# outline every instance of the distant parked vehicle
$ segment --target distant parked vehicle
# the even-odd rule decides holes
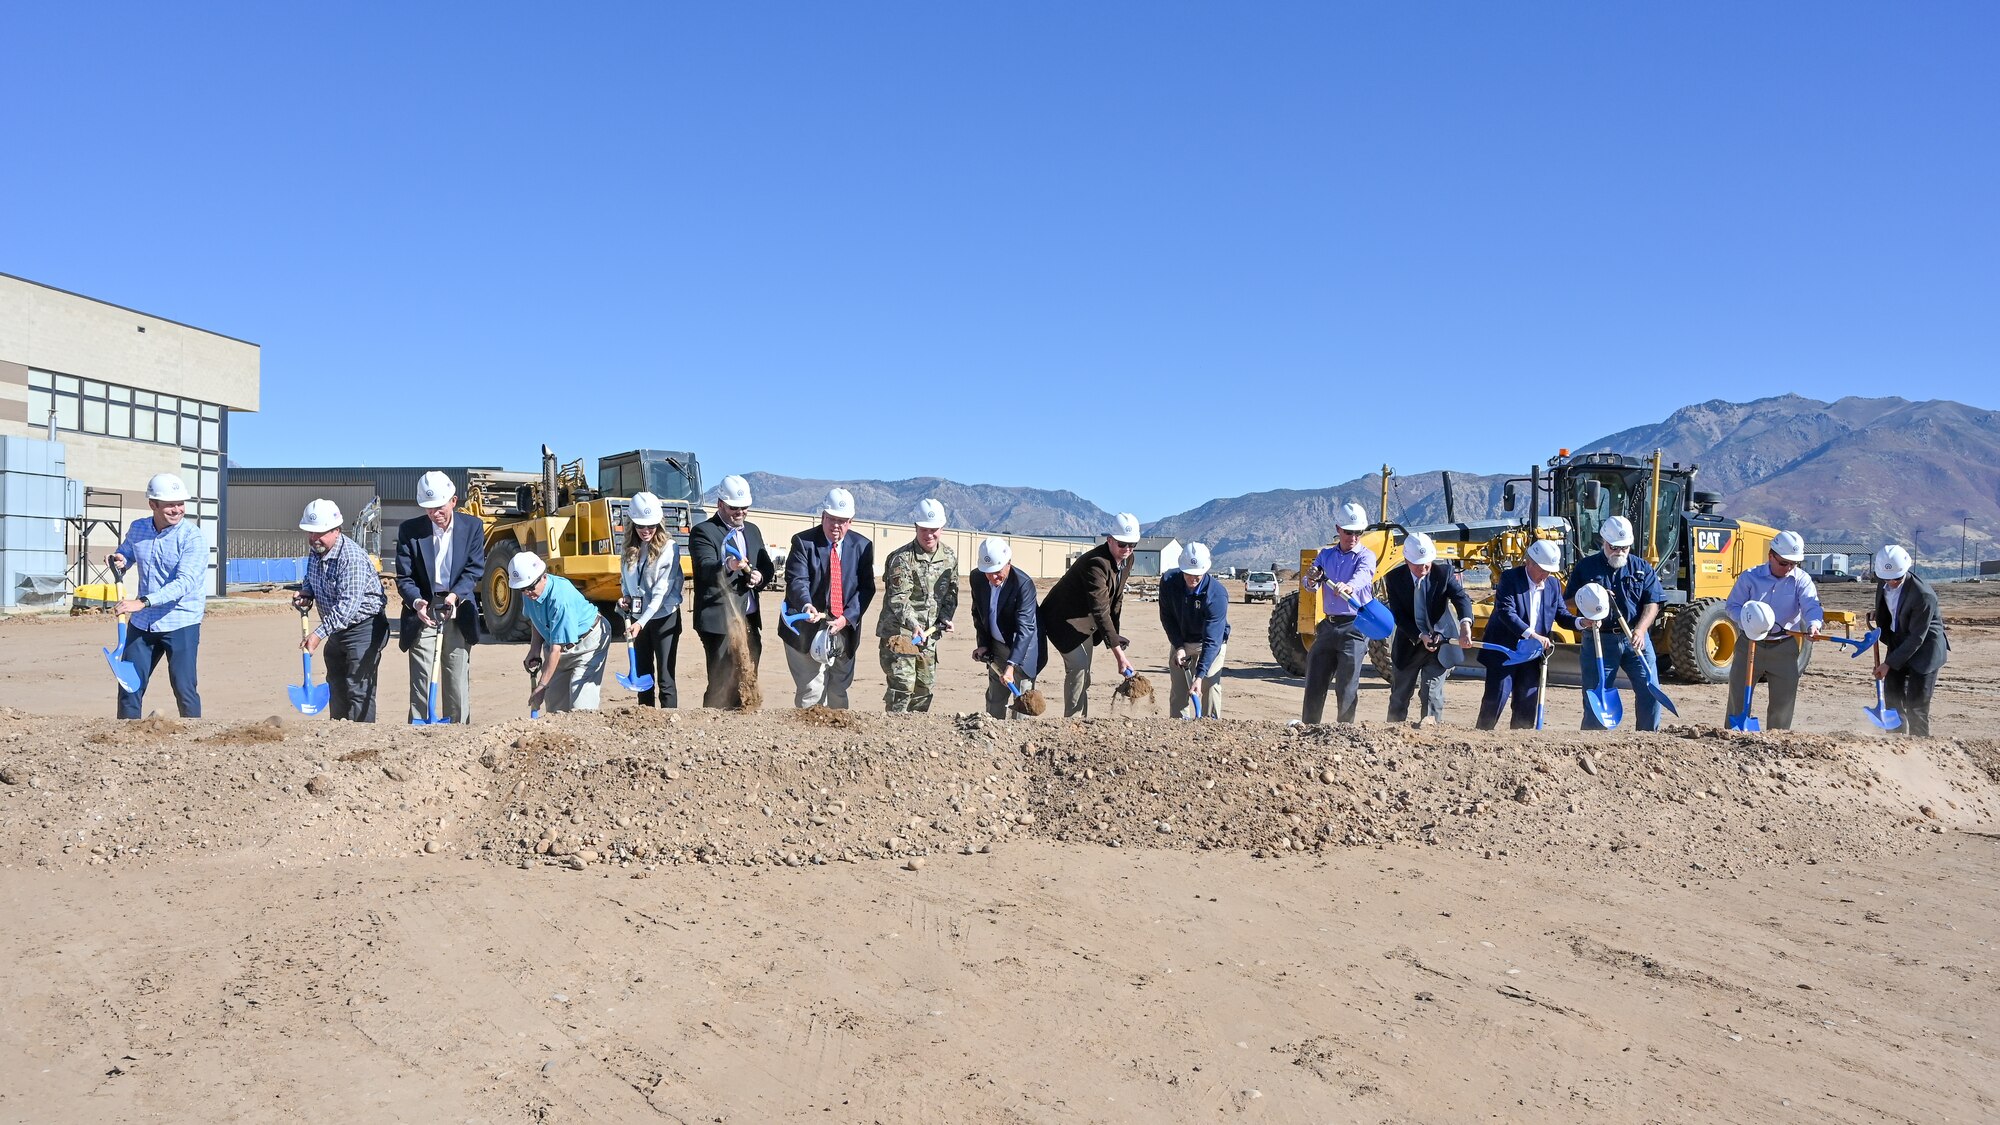
[[[1273,571],[1251,571],[1245,580],[1245,602],[1265,601],[1275,603],[1278,596],[1278,579]]]
[[[1864,580],[1864,575],[1850,573],[1844,570],[1830,570],[1811,575],[1817,584],[1858,583]]]

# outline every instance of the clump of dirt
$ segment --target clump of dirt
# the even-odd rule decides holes
[[[724,598],[725,603],[732,609],[727,615],[726,633],[732,674],[735,681],[733,686],[740,711],[755,711],[760,709],[763,701],[757,673],[757,662],[749,643],[746,620],[732,598]]]
[[[908,656],[923,656],[923,649],[914,644],[909,637],[898,634],[889,639],[888,646],[893,654]]]
[[[282,742],[285,736],[280,723],[267,720],[262,722],[240,724],[202,739],[203,743],[227,746],[235,746]]]
[[[185,729],[182,723],[176,719],[156,715],[137,720],[119,722],[115,725],[96,730],[85,736],[85,741],[95,744],[121,745],[162,740],[179,734]]]
[[[853,712],[846,710],[839,710],[816,706],[792,712],[794,719],[806,725],[840,729],[852,729],[858,725],[858,719]]]
[[[1113,692],[1114,699],[1121,699],[1136,706],[1141,703],[1151,701],[1156,693],[1148,677],[1143,674],[1135,674],[1122,679]]]
[[[538,730],[521,736],[512,745],[525,759],[532,760],[554,756],[566,756],[575,755],[583,749],[582,741],[573,735],[557,731]]]
[[[1039,688],[1031,688],[1019,696],[1013,703],[1015,709],[1025,714],[1038,717],[1044,714],[1046,710],[1046,700]]]

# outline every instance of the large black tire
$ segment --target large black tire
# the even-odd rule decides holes
[[[481,610],[485,630],[491,639],[501,642],[526,642],[529,638],[529,624],[523,611],[524,599],[507,585],[507,563],[521,550],[518,541],[507,539],[497,544],[487,556],[485,574],[482,580]]]
[[[1368,655],[1373,668],[1379,677],[1386,682],[1393,682],[1394,674],[1391,642],[1387,640],[1371,640],[1368,645]]]
[[[1273,660],[1291,676],[1305,676],[1307,663],[1307,650],[1298,632],[1298,592],[1294,591],[1276,600],[1268,623],[1267,636]]]
[[[1661,674],[1682,683],[1727,683],[1737,637],[1728,617],[1724,599],[1708,598],[1689,603],[1675,611],[1668,625],[1671,658]]]

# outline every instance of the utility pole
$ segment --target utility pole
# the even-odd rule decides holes
[[[1969,516],[1962,519],[1961,552],[1960,580],[1964,580],[1965,576],[1967,532],[1969,528]]]

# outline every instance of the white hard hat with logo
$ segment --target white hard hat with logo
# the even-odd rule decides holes
[[[1112,529],[1106,533],[1109,537],[1126,544],[1136,544],[1142,536],[1140,521],[1133,513],[1118,513],[1114,519]]]
[[[1634,530],[1630,520],[1623,516],[1613,516],[1606,520],[1600,528],[1600,537],[1606,546],[1630,548],[1634,541]]]
[[[822,514],[830,515],[838,519],[852,519],[855,515],[855,504],[853,494],[845,488],[833,487],[827,494],[821,505]]]
[[[309,533],[318,534],[339,527],[343,523],[342,514],[336,503],[327,499],[313,499],[305,508],[299,525],[301,529]]]
[[[1555,540],[1541,539],[1531,544],[1527,551],[1527,558],[1543,570],[1552,572],[1558,569],[1561,559],[1561,548]]]
[[[517,553],[509,562],[507,569],[508,576],[507,580],[510,588],[518,590],[528,588],[543,577],[547,570],[546,564],[541,557],[529,552]]]
[[[1911,555],[1901,545],[1889,544],[1877,551],[1872,559],[1872,566],[1876,576],[1881,579],[1890,580],[1903,578],[1909,573],[1912,563]]]
[[[1607,589],[1594,581],[1584,585],[1577,590],[1574,601],[1579,615],[1591,621],[1601,621],[1609,616],[1611,608],[1610,598]]]
[[[1011,547],[1005,538],[992,536],[983,539],[978,550],[977,569],[984,573],[997,573],[1009,565],[1012,556]]]
[[[1768,603],[1753,600],[1745,603],[1738,615],[1738,622],[1746,636],[1752,640],[1761,640],[1771,633],[1776,623],[1774,612]]]
[[[1403,549],[1406,562],[1415,565],[1427,565],[1432,563],[1438,558],[1434,541],[1425,533],[1411,533],[1404,542]]]
[[[718,490],[717,498],[720,503],[737,508],[747,508],[752,506],[752,495],[750,487],[746,479],[739,475],[730,475],[723,478]]]
[[[445,506],[456,493],[456,489],[450,477],[441,471],[433,470],[423,474],[418,483],[417,492],[417,506],[427,509],[433,509]]]
[[[1369,522],[1366,511],[1359,503],[1349,502],[1342,505],[1335,526],[1341,530],[1357,532],[1366,530]]]
[[[925,498],[920,502],[914,524],[917,528],[938,529],[945,527],[947,520],[946,510],[940,501],[932,498]]]
[[[1797,532],[1786,530],[1775,536],[1770,547],[1771,552],[1784,560],[1795,563],[1802,561],[1805,554],[1805,546],[1802,538]]]
[[[1204,544],[1197,542],[1190,544],[1183,553],[1180,568],[1184,573],[1198,577],[1205,575],[1210,571],[1212,562],[1210,549]]]
[[[190,494],[181,478],[173,473],[159,473],[149,479],[146,492],[148,500],[165,503],[184,502],[190,499]]]
[[[628,517],[634,526],[656,526],[662,523],[664,517],[662,507],[658,497],[649,492],[641,491],[632,496],[628,509]]]

